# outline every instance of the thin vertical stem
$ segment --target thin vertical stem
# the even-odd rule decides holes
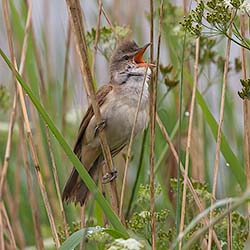
[[[104,8],[102,4],[102,11],[105,18],[111,29],[114,34],[116,34],[114,27],[111,21]]]
[[[180,171],[183,177],[184,177],[185,171],[183,166],[180,160],[177,152],[166,130],[158,114],[156,116],[156,120],[165,139],[169,145],[169,147],[174,156],[176,163],[180,162]],[[197,206],[200,212],[202,212],[204,211],[204,207],[199,198],[193,186],[191,181],[187,175],[187,185],[194,199],[195,203]],[[222,250],[220,243],[214,230],[212,235],[216,245],[217,249]],[[206,216],[203,220],[204,225],[207,225],[209,222],[207,217]]]
[[[0,249],[5,250],[4,234],[3,218],[2,215],[1,208],[0,211]],[[3,202],[4,201],[0,200],[0,209],[1,207]]]
[[[151,232],[152,250],[156,250],[156,231],[155,210],[155,206],[154,201],[155,203],[154,192],[154,165],[155,151],[154,153],[155,147],[155,125],[156,103],[156,94],[157,88],[156,83],[154,79],[154,74],[152,74],[150,88],[149,104],[150,106],[149,110],[150,120],[150,201],[151,223]],[[154,49],[154,24],[153,26],[154,18],[154,7],[153,0],[150,0],[150,40],[151,44],[150,55],[150,59],[151,63],[153,62],[154,54],[153,55]]]
[[[250,129],[249,116],[249,100],[244,98],[243,102],[243,106],[244,124],[244,149],[245,165],[246,185],[248,188],[250,184],[250,155],[249,157],[250,151],[249,144],[250,136],[249,127]],[[241,47],[242,71],[242,79],[246,79],[247,78],[246,65],[246,53],[245,48]],[[245,35],[245,16],[242,15],[240,19],[240,27],[241,35],[244,39]],[[247,210],[248,218],[250,215],[250,205],[248,201],[247,206]]]
[[[85,218],[85,205],[87,204],[83,204],[83,205],[80,210],[80,227],[82,228],[86,227]],[[84,236],[80,244],[80,250],[84,250],[85,248],[85,238]]]
[[[63,136],[65,134],[66,126],[66,122],[67,106],[68,88],[68,72],[69,54],[70,49],[71,33],[71,26],[69,21],[66,41],[66,48],[64,66],[64,70],[63,83],[63,87],[62,106],[62,132]]]
[[[5,218],[5,223],[6,221],[7,228],[9,232],[9,236],[10,236],[9,238],[12,249],[17,249],[17,247],[13,231],[9,220],[8,215],[3,202],[1,202],[0,212],[2,213],[4,218]]]
[[[87,94],[90,99],[93,109],[97,125],[102,122],[100,110],[96,98],[94,88],[93,80],[91,72],[89,65],[88,58],[86,43],[84,28],[82,17],[82,9],[81,11],[79,0],[66,0],[70,16],[71,22],[72,27],[74,32],[75,40],[76,45],[79,57],[80,65],[82,76],[84,80],[85,87]],[[104,157],[106,163],[107,171],[111,172],[113,168],[113,164],[111,155],[104,129],[99,132],[98,134],[101,144]],[[117,192],[116,181],[112,181],[109,186],[110,195],[112,208],[113,208],[117,215],[119,211],[118,195]]]
[[[222,126],[224,114],[225,96],[226,92],[227,78],[228,74],[229,60],[231,45],[231,40],[232,39],[228,38],[227,42],[224,67],[223,81],[221,97],[220,112],[219,122],[217,136],[216,148],[215,157],[214,167],[213,182],[212,191],[211,206],[213,205],[215,198],[217,185],[217,181],[219,166],[220,150],[221,142],[222,130]],[[209,229],[208,246],[208,250],[211,250],[212,242],[212,236],[213,226],[211,225]],[[231,37],[232,33],[232,25],[230,25],[229,30],[229,37]],[[210,216],[210,222],[213,218],[213,210],[211,207]]]
[[[66,217],[62,201],[61,192],[60,194],[59,180],[56,166],[54,156],[52,149],[51,138],[50,139],[49,129],[47,125],[46,126],[45,128],[48,145],[49,152],[51,160],[52,166],[52,170],[55,183],[57,196],[58,196],[59,204],[63,221],[63,223],[65,234],[68,238],[69,234],[67,224]]]
[[[227,243],[228,247],[227,249],[229,250],[233,250],[232,233],[232,214],[233,213],[229,212],[227,218],[228,218],[227,229]],[[229,202],[228,206],[228,210],[230,210],[230,208],[231,204]]]
[[[10,116],[10,121],[8,134],[5,153],[3,169],[2,169],[0,181],[0,201],[2,198],[2,194],[4,186],[4,183],[7,172],[10,155],[12,137],[13,133],[13,129],[15,121],[16,110],[17,100],[17,89],[14,96],[13,103]],[[21,55],[21,60],[20,64],[19,71],[22,74],[24,67],[26,57],[27,45],[28,35],[30,26],[32,9],[32,5],[30,4],[28,9],[28,13],[26,21],[25,30],[25,32],[23,44]],[[5,18],[7,34],[8,35],[8,39],[10,46],[10,51],[14,51],[13,45],[10,41],[10,39],[9,35],[11,32],[11,28],[8,13],[8,7],[7,2],[3,1],[3,9]],[[11,53],[11,57],[13,62],[15,61],[14,54],[15,53]]]
[[[184,16],[188,15],[187,14],[187,0],[183,0],[183,4]]]
[[[102,1],[100,0],[98,0],[98,15],[96,27],[96,32],[94,46],[93,60],[92,67],[92,75],[94,79],[95,70],[96,58],[98,45],[99,35],[100,25],[102,9]]]
[[[33,189],[31,172],[30,171],[30,166],[28,158],[28,149],[24,136],[24,129],[22,121],[20,119],[19,123],[20,139],[20,143],[22,150],[23,160],[26,178],[28,194],[30,204],[31,208],[31,212],[32,218],[34,225],[35,236],[36,242],[36,246],[38,250],[44,250],[44,247],[42,235],[39,218],[39,210],[36,201],[35,195]]]
[[[20,84],[16,82],[17,87],[20,100],[21,108],[23,116],[28,140],[30,147],[32,159],[33,161],[37,176],[39,185],[42,195],[50,224],[53,238],[54,238],[56,249],[59,249],[60,244],[55,225],[54,218],[52,214],[51,207],[48,198],[46,190],[43,182],[38,159],[36,150],[34,144],[33,138],[29,121],[28,114],[26,106],[23,92],[22,88]],[[7,0],[3,0],[4,17],[7,33],[9,48],[10,48],[11,60],[16,70],[17,68],[16,59],[15,59],[13,43],[11,28],[9,15],[8,6]],[[32,6],[32,2],[30,1],[30,5],[28,6]],[[24,49],[28,47],[23,45]],[[13,72],[14,77],[15,76],[15,72]],[[26,38],[26,42],[27,44],[27,40]]]
[[[185,168],[184,180],[183,187],[182,206],[181,214],[180,229],[179,233],[183,232],[185,215],[186,203],[187,182],[187,181],[189,165],[189,158],[191,142],[193,124],[194,110],[195,101],[196,91],[198,80],[198,66],[199,56],[200,42],[200,38],[197,38],[196,41],[195,63],[194,66],[194,81],[192,95],[190,110],[189,122],[188,133],[186,149]],[[180,241],[179,244],[179,250],[182,248],[182,241]]]
[[[142,87],[140,93],[139,99],[137,105],[137,107],[134,119],[133,126],[131,132],[128,148],[127,153],[126,161],[124,170],[124,174],[123,178],[121,194],[120,198],[119,215],[120,219],[123,220],[124,220],[123,211],[123,206],[125,191],[126,182],[127,178],[128,169],[128,165],[131,155],[132,144],[133,142],[135,130],[136,125],[139,112],[142,98],[144,88],[147,74],[148,68],[147,66],[143,81]]]
[[[141,146],[139,162],[136,176],[134,184],[132,189],[131,196],[128,203],[128,207],[126,212],[125,219],[128,219],[129,216],[131,211],[133,201],[134,201],[136,193],[137,187],[138,189],[139,181],[139,177],[140,177],[143,166],[143,162],[145,151],[145,147],[144,147],[146,140],[148,129],[146,129],[143,134],[143,136]]]

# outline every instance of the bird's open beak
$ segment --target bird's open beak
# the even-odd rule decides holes
[[[134,56],[133,59],[137,66],[138,67],[153,67],[156,65],[149,63],[148,63],[143,60],[143,56],[146,50],[151,44],[152,43],[149,43],[144,46],[138,49],[138,50]]]

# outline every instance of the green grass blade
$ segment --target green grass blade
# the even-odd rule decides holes
[[[221,142],[221,146],[220,150],[229,166],[234,176],[241,187],[242,190],[244,190],[246,185],[245,180],[245,175],[243,167],[231,148],[223,132],[222,134]],[[210,128],[212,133],[215,140],[217,139],[218,124],[209,109],[204,99],[199,91],[200,90],[197,90],[196,95],[196,99],[198,103],[201,108],[203,115],[207,123]],[[192,78],[188,72],[185,72],[185,76],[188,80],[191,85],[193,84]]]
[[[68,144],[64,139],[64,138],[60,132],[54,124],[52,120],[39,101],[39,100],[33,93],[29,86],[25,82],[21,76],[14,68],[12,64],[0,47],[0,54],[1,56],[9,67],[15,74],[16,78],[36,108],[38,112],[50,129],[59,143],[62,147],[65,153],[75,167],[88,188],[94,195],[94,197],[99,204],[109,221],[115,229],[119,231],[123,234],[125,238],[129,236],[125,228],[121,223],[119,219],[101,193],[95,184],[95,183],[89,175],[87,171],[77,157],[73,152]]]
[[[224,134],[225,133],[222,133],[221,144],[221,151],[233,174],[237,180],[243,191],[245,188],[245,174],[243,168],[238,159],[232,150]],[[215,139],[217,138],[218,124],[209,109],[205,102],[204,98],[202,96],[198,90],[196,96],[197,101],[201,108],[203,113],[203,115],[209,126]]]
[[[86,229],[82,229],[75,232],[61,245],[60,250],[72,250],[74,249],[79,245],[83,238],[84,237],[86,236]]]

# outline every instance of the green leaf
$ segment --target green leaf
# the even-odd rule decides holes
[[[102,231],[105,229],[101,227],[89,227],[91,228],[87,228],[81,229],[75,232],[61,245],[60,250],[71,250],[75,249],[87,235],[95,232]]]
[[[245,188],[245,174],[243,168],[238,159],[231,148],[223,132],[222,131],[221,146],[220,150],[229,166],[232,172],[239,184],[242,190],[246,189]],[[207,123],[210,128],[212,133],[215,140],[217,139],[218,124],[209,109],[204,99],[198,89],[197,88],[196,95],[196,99],[198,103],[201,108],[203,115]],[[193,82],[192,79],[189,73],[186,70],[185,74],[186,78],[192,86]]]
[[[50,117],[40,102],[38,98],[34,94],[30,88],[25,82],[21,76],[14,68],[14,67],[4,52],[0,49],[0,54],[1,56],[9,67],[15,74],[16,78],[36,108],[38,112],[44,121],[48,126],[55,137],[74,166],[90,191],[94,196],[94,198],[99,204],[112,226],[122,234],[124,238],[127,238],[129,235],[127,231],[120,221],[116,214],[112,210],[109,204],[105,199],[93,180],[89,175],[88,172],[77,157],[73,152],[71,148],[55,125]]]
[[[112,228],[106,228],[108,229],[104,229],[103,232],[105,232],[109,234],[111,236],[116,239],[121,238],[123,238],[122,234],[118,231],[116,230],[110,229]]]
[[[82,229],[74,233],[61,245],[60,250],[71,250],[78,246],[82,240],[83,238],[86,234],[86,229]]]

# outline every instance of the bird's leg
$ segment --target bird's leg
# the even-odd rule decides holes
[[[105,184],[111,182],[115,179],[117,178],[118,174],[118,172],[116,168],[114,168],[113,171],[109,172],[106,173],[102,178],[102,183]]]
[[[106,126],[107,124],[105,119],[103,119],[100,123],[96,125],[94,134],[95,136],[98,135],[99,132],[103,130]]]

